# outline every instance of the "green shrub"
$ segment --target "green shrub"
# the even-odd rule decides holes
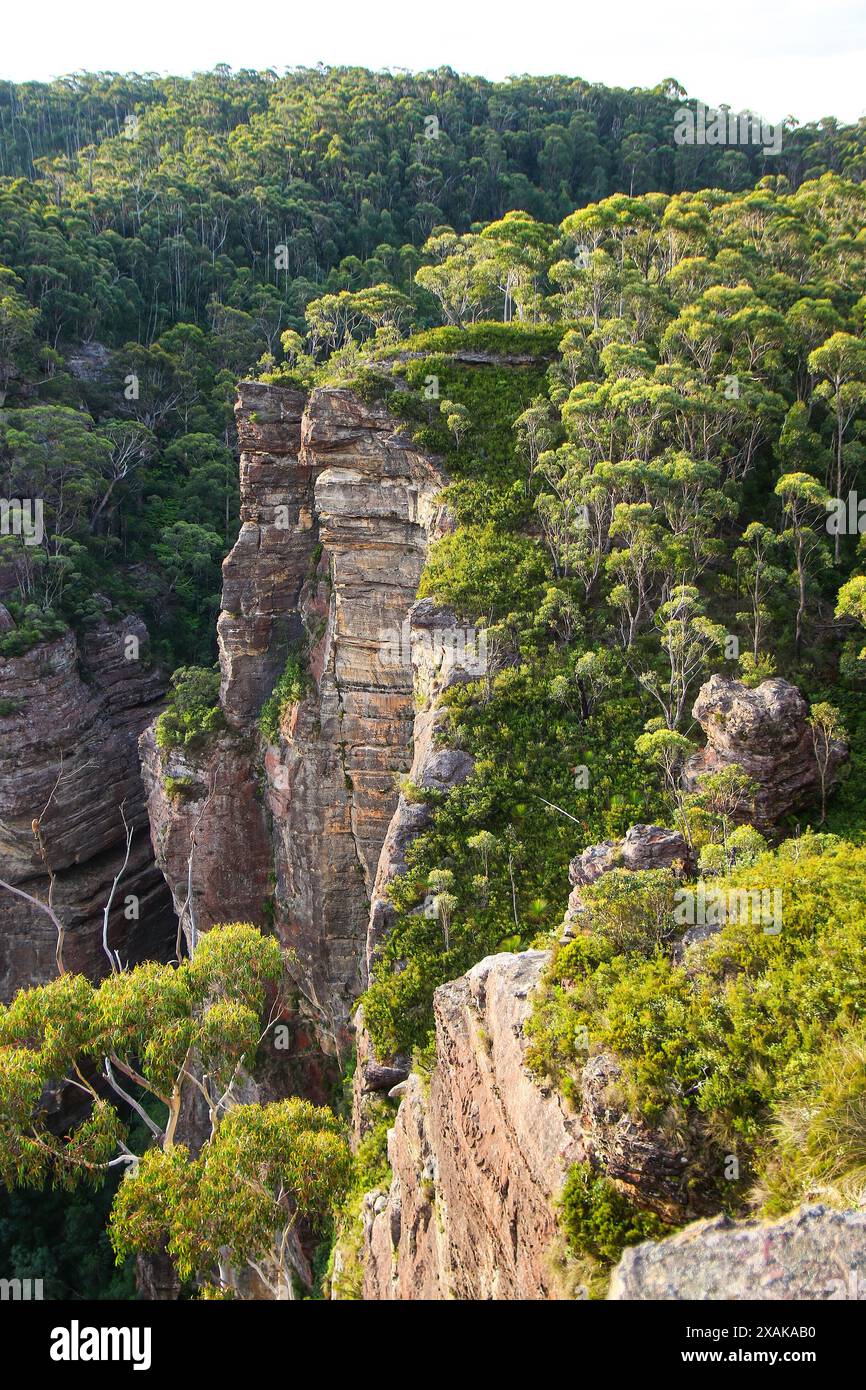
[[[461,327],[441,327],[414,334],[395,347],[384,350],[381,355],[387,357],[398,352],[417,351],[428,353],[442,353],[466,351],[483,351],[492,354],[555,357],[562,334],[562,325],[504,323],[497,321],[484,321]]]
[[[396,1106],[382,1096],[371,1100],[366,1116],[372,1125],[358,1145],[354,1158],[350,1190],[342,1205],[333,1234],[333,1242],[323,1282],[325,1296],[332,1296],[342,1300],[359,1300],[363,1297],[364,1254],[363,1198],[367,1192],[387,1189],[392,1178],[387,1153],[387,1134],[394,1120]],[[338,1248],[341,1256],[339,1274],[336,1270],[334,1257]]]
[[[181,667],[172,676],[167,708],[159,717],[156,727],[156,741],[159,748],[165,751],[177,748],[192,748],[204,742],[224,728],[224,719],[219,704],[220,677],[218,671],[195,667]]]
[[[669,1229],[652,1213],[640,1210],[603,1175],[593,1173],[588,1164],[576,1163],[571,1167],[559,1201],[560,1223],[571,1252],[576,1255],[587,1255],[607,1265],[615,1264],[627,1246],[669,1234]]]
[[[676,928],[673,916],[678,879],[671,869],[631,870],[614,868],[583,889],[581,896],[590,914],[594,932],[609,940],[615,951],[651,955],[674,935]]]
[[[297,653],[289,652],[283,672],[262,709],[259,718],[260,731],[269,743],[275,743],[278,739],[281,720],[287,709],[303,697],[306,681]]]
[[[23,656],[40,643],[55,640],[67,631],[67,624],[50,608],[44,610],[33,604],[25,605],[11,601],[6,605],[16,625],[0,636],[0,658],[14,658]]]
[[[163,786],[167,797],[171,800],[180,800],[194,794],[199,785],[193,777],[176,777],[166,776],[163,780]]]
[[[781,894],[781,928],[777,933],[752,920],[730,920],[679,965],[665,952],[643,961],[624,955],[601,955],[589,940],[556,950],[529,1023],[531,1069],[575,1095],[585,1054],[576,1041],[584,1029],[592,1049],[615,1051],[621,1060],[626,1101],[651,1121],[698,1124],[720,1154],[735,1152],[758,1173],[776,1171],[780,1144],[771,1126],[792,1105],[820,1106],[827,1091],[828,1047],[856,1057],[866,1010],[866,849],[826,836],[803,836],[712,883],[714,888],[746,891],[760,887]],[[857,1145],[851,1144],[851,1169],[860,1172]],[[835,1173],[834,1182],[845,1184],[844,1174]]]

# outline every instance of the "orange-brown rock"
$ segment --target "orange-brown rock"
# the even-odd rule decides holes
[[[444,792],[466,780],[474,769],[474,759],[465,751],[448,747],[445,731],[448,713],[440,698],[450,687],[473,677],[447,637],[461,630],[454,610],[424,598],[413,605],[405,625],[406,646],[413,674],[416,709],[412,733],[412,762],[407,781],[413,793],[401,792],[382,845],[373,886],[363,968],[364,987],[374,975],[378,950],[393,926],[394,910],[387,894],[393,879],[406,871],[406,850],[417,835],[428,825],[432,814],[429,804],[418,798],[415,790]],[[353,1082],[353,1120],[356,1137],[360,1138],[366,1127],[366,1097],[390,1088],[409,1074],[408,1057],[377,1058],[365,1030],[362,1008],[355,1015],[356,1061]]]
[[[541,1085],[527,1069],[525,1025],[548,953],[532,951],[487,957],[461,978],[440,987],[435,993],[436,1061],[428,1086],[413,1072],[402,1085],[400,1105],[387,1147],[393,1176],[388,1190],[367,1193],[364,1203],[364,1297],[368,1299],[548,1299],[575,1296],[560,1273],[563,1249],[556,1218],[557,1200],[572,1163],[591,1162],[643,1205],[679,1219],[706,1211],[692,1187],[686,1155],[627,1112],[619,1093],[619,1063],[607,1052],[591,1055],[583,1071],[580,1108],[572,1112],[556,1092]]]
[[[523,1029],[531,994],[546,956],[538,951],[485,958],[465,976],[435,991],[437,1059],[427,1094],[419,1076],[410,1074],[389,1141],[393,1178],[388,1193],[369,1193],[366,1199],[365,1299],[486,1299],[556,1297],[552,1257],[557,1235],[553,1205],[570,1164],[584,1155],[579,1122],[567,1113],[559,1097],[541,1090],[525,1071]]]
[[[153,725],[141,737],[139,748],[155,855],[173,895],[175,910],[182,923],[188,947],[194,930],[205,930],[217,922],[250,921],[263,928],[267,921],[272,855],[266,824],[260,780],[256,775],[249,740],[229,730],[200,750],[159,750]]]
[[[267,903],[280,939],[291,948],[299,992],[328,1050],[341,1050],[352,1005],[363,985],[368,916],[379,856],[398,797],[397,778],[408,771],[414,716],[411,663],[400,660],[398,636],[415,598],[429,544],[447,522],[438,497],[446,480],[435,460],[421,453],[382,405],[364,403],[349,390],[316,389],[308,400],[290,388],[249,382],[240,384],[237,415],[241,454],[241,532],[224,566],[223,610],[218,623],[222,708],[230,731],[189,761],[160,753],[150,733],[142,742],[155,849],[178,904],[186,900],[189,835],[196,826],[192,889],[199,929],[230,916],[260,922]],[[276,741],[270,744],[258,730],[259,714],[297,643],[309,670],[305,697],[285,709]],[[190,792],[170,802],[163,791],[166,776],[188,779]]]
[[[699,787],[701,776],[737,765],[757,784],[754,798],[743,802],[734,818],[751,824],[762,831],[771,831],[789,814],[814,805],[820,800],[820,773],[811,729],[807,721],[808,706],[797,688],[781,678],[768,679],[753,689],[730,677],[715,674],[700,688],[692,713],[706,733],[707,745],[686,762],[682,785],[691,792]],[[832,740],[827,751],[826,783],[828,791],[838,779],[839,770],[848,758],[848,747],[842,740]]]

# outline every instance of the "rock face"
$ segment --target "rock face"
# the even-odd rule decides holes
[[[205,930],[216,922],[250,921],[261,927],[265,925],[268,900],[274,889],[269,877],[273,860],[261,792],[250,753],[250,740],[228,731],[203,750],[159,750],[152,725],[141,737],[139,745],[143,781],[146,789],[154,853],[169,886],[188,944],[192,930]],[[185,789],[170,795],[165,786],[170,777]],[[192,863],[192,890],[190,894],[190,859]]]
[[[394,1178],[389,1193],[367,1196],[365,1299],[439,1299],[544,1298],[556,1296],[550,1257],[556,1237],[554,1201],[570,1164],[584,1155],[579,1123],[567,1114],[558,1096],[544,1094],[524,1071],[522,1028],[545,956],[542,952],[487,957],[462,978],[436,991],[437,1061],[426,1096],[420,1077],[411,1074],[388,1143]]]
[[[108,931],[109,945],[127,962],[166,956],[175,937],[170,897],[152,856],[136,746],[139,732],[154,717],[163,693],[163,678],[147,661],[147,630],[137,617],[128,617],[116,623],[99,622],[78,643],[71,631],[0,664],[0,774],[0,878],[43,901],[47,896],[50,869],[55,875],[54,905],[67,930],[64,953],[65,967],[97,978],[109,970],[102,944],[103,908],[126,855],[126,836],[119,807],[134,830],[129,859],[114,900]],[[46,915],[25,900],[0,889],[0,995],[7,1000],[18,988],[42,982],[54,976],[56,931]],[[45,860],[32,827],[38,817]]]
[[[572,935],[585,911],[581,891],[611,869],[621,868],[633,871],[667,868],[673,868],[687,876],[694,870],[693,854],[681,832],[662,827],[637,824],[629,829],[622,840],[602,842],[588,847],[569,864],[569,880],[572,886],[565,922],[566,932]]]
[[[340,1050],[353,1002],[363,985],[368,918],[379,856],[398,799],[397,778],[409,770],[414,719],[412,662],[403,638],[429,545],[448,523],[438,498],[446,480],[434,460],[420,453],[382,406],[365,404],[347,390],[315,390],[309,399],[285,387],[242,382],[236,408],[241,457],[241,532],[224,566],[223,610],[218,623],[222,706],[229,732],[185,765],[160,753],[150,732],[141,742],[156,853],[177,902],[186,901],[190,835],[195,832],[192,895],[199,929],[233,917],[260,923],[271,916],[282,942],[293,951],[298,988],[328,1050]],[[257,730],[258,717],[296,643],[302,644],[308,668],[307,692],[284,710],[277,741],[269,744]],[[165,776],[190,779],[191,795],[170,804],[163,789]]]
[[[295,390],[247,382],[242,383],[235,413],[240,445],[241,527],[237,541],[223,565],[222,611],[218,620],[222,678],[221,701],[229,726],[243,730],[252,726],[284,666],[289,643],[304,636],[299,605],[300,590],[308,573],[318,538],[313,530],[311,463],[300,460],[301,422],[307,396]]]
[[[736,763],[757,782],[759,788],[752,806],[743,806],[737,818],[763,831],[771,830],[784,816],[816,803],[820,798],[820,773],[807,716],[808,707],[796,687],[779,678],[769,679],[753,690],[728,676],[714,675],[701,687],[692,712],[706,733],[707,746],[692,757],[685,766],[682,785],[688,790],[696,790],[701,774],[717,772]],[[835,740],[828,749],[827,786],[832,786],[848,753],[847,745]]]
[[[377,952],[393,926],[395,914],[387,893],[392,880],[406,871],[406,851],[415,837],[427,827],[433,815],[429,804],[417,797],[420,790],[444,792],[464,782],[474,770],[474,760],[467,752],[447,746],[445,730],[447,715],[440,696],[454,685],[474,678],[482,658],[478,639],[458,649],[449,638],[461,630],[455,612],[424,598],[412,606],[405,628],[414,682],[416,709],[412,737],[412,762],[407,781],[410,791],[401,791],[382,846],[372,892],[362,979],[365,988],[375,973]],[[389,1088],[408,1075],[409,1063],[405,1056],[377,1060],[365,1032],[362,1009],[356,1013],[356,1066],[354,1076],[354,1125],[357,1136],[365,1129],[365,1099],[370,1095]]]
[[[833,1210],[813,1204],[774,1222],[735,1222],[723,1216],[694,1224],[677,1235],[659,1242],[648,1242],[625,1251],[611,1281],[608,1297],[614,1300],[693,1300],[696,1296],[708,1300],[838,1300],[866,1298],[866,1212]]]
[[[412,662],[402,639],[430,544],[447,522],[438,499],[446,480],[434,461],[419,453],[382,407],[364,405],[348,391],[315,391],[302,421],[300,463],[312,480],[310,512],[321,555],[299,599],[302,622],[309,635],[313,692],[284,719],[279,743],[266,753],[267,799],[273,821],[278,927],[298,955],[306,986],[334,1031],[342,1027],[365,980],[363,968],[370,905],[380,852],[398,797],[397,780],[409,770],[414,719]]]
[[[474,768],[474,760],[467,752],[444,746],[446,712],[440,700],[443,693],[456,684],[475,678],[473,661],[464,664],[444,635],[460,631],[455,611],[424,598],[411,606],[405,628],[417,707],[411,738],[413,754],[407,782],[415,790],[444,792],[468,779]],[[391,928],[394,913],[386,895],[391,880],[406,870],[405,852],[412,840],[427,826],[433,813],[427,803],[401,791],[380,855],[373,889],[366,945],[366,985],[374,967],[377,950]]]
[[[541,1087],[525,1068],[525,1029],[535,988],[549,956],[541,951],[487,957],[461,978],[438,988],[435,997],[437,1059],[428,1088],[414,1072],[407,1079],[388,1147],[393,1174],[388,1192],[370,1192],[365,1199],[365,1299],[546,1299],[572,1296],[556,1273],[560,1243],[556,1223],[556,1201],[572,1163],[589,1160],[647,1206],[680,1220],[697,1214],[685,1157],[628,1115],[617,1092],[618,1064],[608,1053],[591,1057],[584,1071],[580,1112],[569,1111],[558,1095]]]

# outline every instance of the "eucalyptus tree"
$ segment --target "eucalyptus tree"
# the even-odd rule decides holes
[[[848,333],[836,332],[808,356],[808,369],[820,379],[815,389],[815,395],[827,400],[833,416],[833,469],[828,471],[827,485],[835,488],[835,498],[842,499],[846,478],[845,440],[854,418],[866,408],[866,342]],[[841,531],[837,527],[834,540],[834,557],[837,565],[840,557]]]
[[[787,524],[782,538],[788,542],[794,556],[798,596],[798,605],[795,622],[795,645],[798,655],[801,648],[803,625],[807,609],[808,580],[810,573],[827,553],[827,547],[817,527],[825,521],[830,496],[825,487],[811,475],[803,473],[782,474],[775,488],[775,494],[781,500]]]
[[[606,558],[605,567],[612,584],[609,598],[613,607],[618,610],[621,639],[625,649],[630,650],[641,627],[647,625],[654,616],[654,593],[669,561],[664,530],[654,519],[654,507],[646,502],[620,502],[615,506],[610,527],[610,537],[617,543]]]
[[[310,1285],[310,1269],[297,1234],[300,1220],[321,1226],[346,1190],[352,1164],[343,1124],[330,1112],[297,1098],[262,1105],[250,1096],[249,1066],[279,1015],[283,961],[278,943],[246,923],[215,927],[200,937],[193,957],[170,966],[149,962],[124,972],[113,960],[111,973],[99,984],[63,970],[49,984],[21,990],[0,1014],[0,1175],[7,1186],[96,1186],[117,1166],[124,1174],[113,1203],[108,1231],[119,1261],[131,1253],[167,1251],[182,1279],[196,1281],[205,1297],[226,1296],[234,1288],[233,1268],[249,1265],[277,1299],[293,1298],[296,1282]],[[61,1131],[51,1123],[41,1099],[46,1087],[63,1083],[81,1096],[81,1115]],[[204,1109],[206,1138],[196,1152],[181,1138],[182,1120],[193,1100]],[[130,1134],[133,1115],[147,1135],[143,1151]],[[261,1021],[270,998],[270,1019]]]
[[[723,653],[727,636],[724,626],[710,620],[697,590],[693,585],[677,585],[672,590],[669,597],[657,610],[654,619],[663,658],[663,670],[646,669],[640,675],[640,683],[660,706],[667,730],[676,731],[681,724],[696,682],[707,673],[714,658]]]
[[[746,611],[737,613],[737,619],[743,622],[749,634],[753,660],[758,661],[766,628],[772,620],[772,612],[769,603],[771,596],[780,592],[786,578],[786,572],[774,559],[780,549],[781,539],[772,528],[759,521],[752,521],[743,531],[740,545],[734,550],[733,557],[741,590],[745,593],[749,605]]]

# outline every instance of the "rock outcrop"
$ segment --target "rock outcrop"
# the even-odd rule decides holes
[[[658,1242],[648,1242],[626,1250],[612,1276],[608,1297],[613,1300],[692,1300],[698,1295],[705,1300],[866,1300],[866,1211],[835,1211],[820,1205],[810,1205],[773,1222],[750,1221],[736,1222],[724,1216],[693,1224],[679,1234]]]
[[[546,952],[530,951],[487,957],[459,979],[440,987],[435,993],[436,1063],[428,1084],[414,1072],[406,1080],[388,1147],[393,1176],[388,1190],[368,1193],[364,1205],[364,1297],[368,1299],[548,1299],[574,1296],[560,1273],[563,1251],[556,1223],[556,1202],[572,1163],[587,1161],[605,1171],[623,1191],[664,1216],[680,1221],[701,1214],[685,1155],[628,1114],[618,1089],[619,1069],[615,1058],[604,1052],[591,1057],[584,1069],[580,1110],[569,1111],[561,1097],[540,1085],[525,1067],[525,1025],[532,1006],[532,995],[549,957]]]
[[[682,782],[687,791],[696,790],[702,774],[718,772],[737,763],[759,786],[753,802],[743,805],[733,818],[750,823],[763,832],[771,831],[785,816],[815,804],[820,798],[820,771],[813,743],[812,731],[807,722],[808,706],[796,687],[777,677],[763,682],[753,690],[734,678],[716,674],[701,687],[691,713],[705,731],[708,744],[686,763]],[[833,740],[828,749],[826,780],[828,789],[836,782],[840,768],[848,756],[847,744]]]
[[[572,886],[564,925],[566,935],[573,935],[586,911],[581,891],[604,874],[614,869],[624,869],[632,871],[672,868],[687,878],[694,870],[694,857],[685,838],[680,832],[662,827],[638,824],[629,829],[622,840],[608,841],[589,846],[571,861],[569,868],[569,880]]]
[[[207,929],[216,922],[249,921],[263,928],[268,917],[273,857],[260,784],[248,739],[229,730],[201,749],[159,750],[153,725],[143,733],[139,745],[142,775],[146,790],[154,853],[170,889],[188,946],[193,932]]]
[[[412,605],[404,628],[417,707],[411,738],[412,760],[407,779],[408,791],[401,791],[380,853],[372,895],[369,924],[366,940],[366,984],[374,968],[377,951],[393,923],[393,910],[386,894],[391,881],[406,870],[405,852],[412,841],[429,824],[433,810],[418,794],[431,791],[444,792],[465,781],[474,769],[474,759],[465,751],[447,747],[447,714],[440,697],[454,685],[475,678],[474,663],[443,638],[460,630],[455,611],[426,599]]]
[[[148,661],[148,634],[140,618],[128,617],[118,622],[102,621],[88,629],[78,642],[71,631],[0,662],[0,879],[42,901],[48,896],[49,872],[55,876],[54,906],[66,930],[64,966],[97,979],[110,968],[103,947],[103,913],[115,876],[123,869],[108,923],[108,944],[126,962],[168,955],[175,933],[171,901],[152,854],[137,754],[137,737],[158,709],[164,687],[162,676]],[[7,1000],[18,988],[44,982],[55,974],[56,931],[46,914],[23,898],[0,889],[0,996]],[[134,833],[125,870],[126,838],[121,809]],[[32,826],[39,820],[39,839]]]
[[[552,1254],[557,1235],[553,1205],[570,1164],[584,1155],[580,1127],[557,1096],[543,1093],[523,1066],[523,1026],[545,956],[542,952],[487,957],[463,977],[436,990],[437,1063],[427,1089],[418,1075],[410,1075],[388,1143],[393,1178],[389,1192],[367,1195],[365,1299],[437,1299],[542,1298],[556,1296]]]
[[[430,542],[449,524],[438,497],[446,481],[435,460],[421,453],[382,405],[365,403],[348,390],[318,389],[307,399],[294,389],[251,382],[240,385],[236,420],[241,450],[241,531],[224,567],[223,610],[218,621],[222,706],[229,732],[190,761],[163,755],[150,732],[141,740],[155,848],[177,903],[186,901],[190,837],[195,837],[191,888],[198,929],[235,916],[261,923],[266,915],[291,951],[299,992],[327,1051],[341,1051],[353,1002],[363,986],[368,921],[379,857],[398,798],[397,779],[409,770],[414,721],[413,672],[403,638]],[[306,693],[284,709],[275,743],[258,732],[258,716],[293,651],[302,649],[308,673]],[[189,791],[174,805],[164,792],[166,777],[183,778]]]
[[[308,638],[313,691],[284,718],[280,740],[265,753],[266,794],[273,825],[278,929],[297,953],[306,989],[334,1032],[342,1027],[365,980],[363,965],[369,913],[379,856],[398,797],[398,780],[409,771],[414,724],[413,671],[402,640],[430,543],[448,523],[438,497],[446,481],[435,461],[419,452],[383,407],[365,405],[348,391],[315,391],[302,421],[300,462],[312,480],[310,507],[320,555],[298,602]]]
[[[223,566],[222,610],[218,620],[221,673],[221,704],[230,727],[249,731],[283,669],[289,644],[305,636],[299,602],[301,589],[309,571],[318,540],[312,515],[312,463],[300,458],[302,416],[307,402],[304,392],[247,381],[239,387],[236,417],[240,449],[240,533]]]

